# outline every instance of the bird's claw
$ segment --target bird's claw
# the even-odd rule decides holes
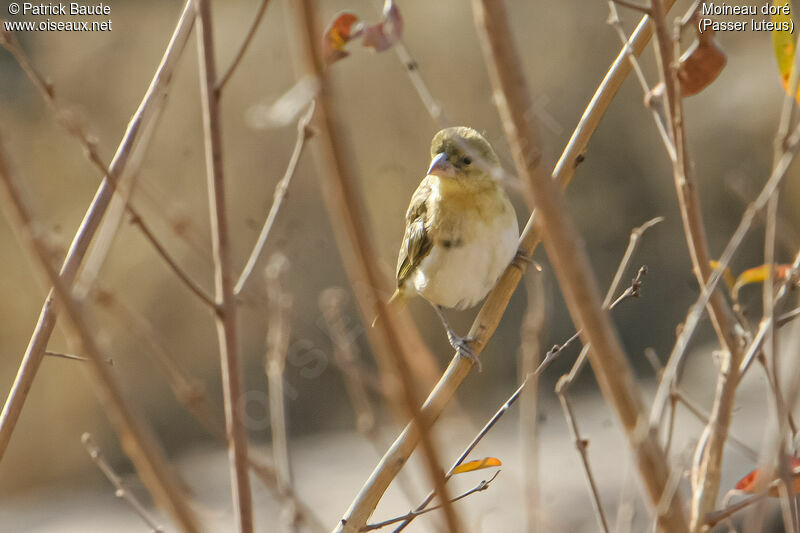
[[[459,355],[468,359],[476,366],[479,372],[482,372],[482,366],[479,358],[476,352],[471,348],[470,343],[475,339],[466,337],[461,337],[448,332],[449,341],[452,347],[456,350]]]

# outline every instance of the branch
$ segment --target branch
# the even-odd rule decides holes
[[[385,390],[399,390],[387,382],[394,362],[403,357],[411,365],[415,378],[426,390],[435,383],[440,370],[435,359],[420,337],[417,329],[406,309],[389,314],[382,312],[383,303],[388,299],[394,289],[382,270],[369,231],[370,224],[365,204],[353,175],[342,155],[341,140],[343,136],[329,116],[331,112],[330,88],[327,77],[318,61],[319,31],[311,16],[311,9],[304,4],[292,2],[291,22],[296,28],[291,32],[296,40],[294,48],[297,77],[309,79],[319,86],[317,109],[312,125],[317,135],[312,147],[323,197],[339,251],[363,322],[369,325],[377,315],[381,317],[374,328],[367,328],[367,335],[376,357]],[[391,336],[389,329],[404,333],[398,336]],[[395,417],[402,418],[400,412],[394,411]]]
[[[715,505],[720,480],[723,446],[727,437],[739,375],[738,369],[742,354],[734,315],[720,291],[715,291],[709,294],[708,311],[721,347],[726,353],[720,366],[714,403],[709,424],[698,446],[698,456],[703,456],[693,470],[692,529],[696,531],[700,524],[701,517]],[[686,239],[695,275],[702,290],[711,275],[710,257],[698,191],[693,178],[687,150],[680,82],[677,73],[675,54],[675,43],[667,30],[665,9],[661,0],[652,0],[652,14],[657,42],[657,56],[666,97],[667,123],[675,149],[675,157],[673,161],[673,177],[679,202]]]
[[[257,30],[269,4],[270,0],[262,0],[262,1],[253,19],[250,27],[243,41],[229,67],[220,78],[214,89],[217,94],[221,94],[224,87],[238,67],[240,62],[248,49]]]
[[[108,170],[118,176],[123,174],[141,132],[146,130],[154,122],[163,106],[172,75],[191,32],[195,16],[192,0],[188,0],[150,85],[137,110],[131,119]],[[4,455],[39,367],[56,322],[57,312],[54,302],[55,292],[51,289],[42,307],[39,318],[0,416],[0,461]],[[115,190],[107,176],[101,183],[89,208],[73,239],[59,274],[66,289],[71,287],[90,244],[102,221]]]
[[[475,0],[473,4],[476,24],[495,95],[494,101],[499,111],[519,175],[528,182],[535,199],[537,211],[541,217],[545,245],[573,320],[583,331],[584,344],[591,344],[590,360],[606,402],[616,410],[625,432],[652,506],[657,513],[659,526],[669,531],[684,531],[686,527],[680,498],[673,498],[664,510],[659,505],[669,478],[667,458],[658,444],[654,432],[643,430],[640,422],[645,419],[645,408],[640,391],[607,312],[603,311],[598,289],[585,249],[556,184],[541,170],[539,149],[532,120],[523,111],[531,107],[529,94],[516,48],[512,40],[504,5],[499,1]]]
[[[107,462],[98,446],[94,442],[90,433],[84,433],[81,438],[82,443],[87,452],[92,460],[98,467],[115,488],[115,496],[126,501],[134,511],[145,523],[153,533],[161,533],[165,530],[151,518],[142,504],[124,485],[122,480]]]
[[[609,531],[607,520],[600,501],[598,489],[586,450],[588,442],[582,438],[570,403],[567,394],[569,388],[583,369],[589,352],[589,345],[584,345],[578,357],[567,374],[563,375],[557,383],[555,390],[560,402],[576,448],[581,458],[581,462],[599,527],[604,531]],[[660,216],[646,222],[632,231],[625,251],[603,301],[603,307],[610,311],[627,298],[634,295],[638,297],[643,277],[646,272],[646,267],[641,267],[630,285],[615,301],[611,301],[618,288],[645,231],[663,220]],[[577,333],[566,342],[571,342],[579,334]],[[551,349],[548,353],[548,357],[555,350]],[[559,347],[557,351],[563,350]],[[562,343],[562,347],[567,343]]]
[[[262,252],[279,210],[287,194],[289,185],[294,175],[305,145],[305,141],[310,138],[312,134],[309,125],[314,113],[317,101],[313,100],[309,106],[307,111],[299,120],[297,126],[297,139],[288,165],[283,177],[275,187],[274,198],[272,205],[263,225],[257,241],[239,278],[233,290],[236,295],[240,294],[244,286],[252,272]]]
[[[268,384],[269,408],[273,458],[276,469],[278,485],[281,493],[287,493],[293,487],[293,478],[289,453],[286,418],[284,383],[285,369],[291,333],[291,322],[292,296],[284,290],[282,283],[290,265],[288,260],[281,252],[276,252],[270,259],[265,269],[265,280],[267,289],[268,305],[265,368]],[[288,499],[284,507],[287,530],[296,531],[300,521],[296,508]]]
[[[4,210],[21,241],[28,249],[35,265],[44,275],[44,279],[52,285],[53,295],[67,316],[71,334],[79,341],[83,352],[91,361],[90,367],[100,401],[117,433],[125,453],[130,457],[140,476],[158,504],[163,505],[185,531],[199,531],[197,520],[182,494],[182,484],[168,464],[149,429],[124,398],[119,386],[105,361],[105,357],[96,342],[77,302],[73,298],[50,262],[52,254],[38,234],[29,210],[22,200],[17,180],[11,174],[1,145],[0,147],[0,200],[4,205]]]
[[[67,132],[78,140],[90,162],[96,167],[109,183],[113,190],[122,196],[118,174],[112,171],[111,167],[107,166],[98,153],[96,143],[87,134],[77,122],[72,115],[61,107],[56,99],[53,85],[49,82],[35,69],[13,34],[0,27],[0,44],[9,50],[34,85],[39,91],[43,99],[50,109],[57,123],[63,127]],[[144,237],[151,244],[158,254],[187,288],[208,305],[213,306],[213,301],[197,283],[186,273],[180,267],[146,224],[136,208],[131,204],[128,197],[123,197],[124,203],[124,210],[130,215],[132,223],[141,230]]]
[[[384,300],[388,292],[379,289],[386,286],[385,279],[381,274],[366,228],[363,203],[347,174],[331,121],[329,117],[327,85],[316,56],[314,44],[318,39],[312,19],[308,0],[291,2],[292,20],[298,42],[298,70],[304,75],[319,78],[321,87],[314,126],[318,133],[314,144],[317,167],[323,181],[323,192],[347,272],[359,303],[362,318],[379,317],[371,339],[377,343],[378,362],[384,381],[384,386],[399,389],[401,405],[412,420],[407,431],[421,441],[426,465],[430,478],[443,507],[446,522],[450,531],[457,532],[460,528],[450,500],[430,430],[433,420],[420,409],[417,384],[420,380],[411,372],[410,361],[419,359],[419,353],[413,360],[407,339],[409,332],[416,331],[411,324],[399,320],[400,315],[389,309]],[[362,494],[353,505],[362,511],[355,518],[348,513],[337,525],[337,530],[353,533],[363,527],[385,488]],[[397,394],[391,394],[390,399],[397,400]],[[404,462],[394,465],[401,468]],[[393,473],[386,483],[395,477]]]
[[[565,187],[571,180],[591,137],[631,68],[626,58],[627,52],[622,50],[609,69],[589,103],[561,156],[553,172],[553,179]],[[476,353],[480,353],[496,329],[509,301],[527,266],[540,239],[540,232],[537,226],[538,218],[534,213],[529,220],[521,236],[518,255],[507,268],[487,297],[470,330],[469,336],[475,339],[471,346]],[[408,425],[383,456],[345,514],[344,520],[366,520],[377,505],[382,495],[408,459],[418,443],[418,436]],[[455,356],[424,404],[423,411],[430,420],[436,420],[453,397],[456,391],[471,369],[471,364],[462,357]],[[631,46],[635,54],[640,54],[650,38],[652,30],[648,18],[643,18],[631,38]]]
[[[248,475],[248,452],[247,435],[243,418],[244,413],[240,403],[243,396],[242,379],[236,333],[236,303],[233,291],[234,274],[231,267],[230,246],[226,204],[219,102],[219,95],[215,90],[217,79],[214,51],[210,0],[198,0],[198,53],[202,110],[204,130],[209,206],[215,275],[216,299],[218,303],[216,317],[221,367],[227,436],[234,514],[240,533],[252,533],[253,527],[251,487]]]
[[[134,331],[143,347],[143,352],[152,359],[157,369],[161,372],[168,383],[175,399],[184,407],[207,432],[227,447],[227,439],[224,422],[219,419],[216,408],[209,400],[202,386],[194,376],[187,375],[186,371],[171,358],[164,346],[160,343],[152,326],[149,322],[108,291],[95,289],[94,299],[106,309],[113,309],[123,316],[117,318]],[[304,503],[291,487],[283,487],[279,485],[277,473],[272,465],[266,459],[254,457],[254,453],[248,453],[248,464],[250,469],[279,500],[293,505],[299,517],[310,530],[316,532],[325,531],[325,527],[308,505]]]
[[[442,504],[427,509],[418,511],[411,511],[405,515],[393,518],[379,523],[366,525],[360,531],[369,531],[376,530],[401,521],[410,521],[423,514],[442,508]],[[478,485],[471,489],[450,500],[451,504],[460,500],[472,494],[486,490],[494,479],[499,475],[500,471],[499,469],[490,479],[481,481]]]
[[[528,383],[536,377],[531,374],[527,376],[522,383],[495,413],[462,452],[450,468],[445,477],[448,481],[452,476],[455,470],[465,460],[478,444],[518,399]],[[408,518],[392,533],[398,533],[407,527],[409,523],[413,520],[416,514],[420,514],[433,499],[435,494],[432,490],[421,503],[413,510],[408,513]]]

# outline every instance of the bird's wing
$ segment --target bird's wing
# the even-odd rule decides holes
[[[396,276],[398,289],[402,289],[405,282],[413,273],[430,251],[433,243],[428,232],[427,216],[428,212],[426,202],[431,193],[430,185],[423,181],[414,194],[406,214],[406,228],[398,259]]]

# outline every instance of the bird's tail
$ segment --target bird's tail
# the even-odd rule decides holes
[[[398,308],[402,307],[405,303],[406,299],[403,293],[397,288],[395,291],[387,302],[386,306]],[[374,319],[370,327],[374,327],[378,321],[382,317],[379,313]]]

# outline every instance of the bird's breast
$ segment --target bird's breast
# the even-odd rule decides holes
[[[416,270],[413,277],[413,285],[417,292],[432,303],[446,307],[463,309],[474,306],[488,293],[513,257],[517,248],[519,232],[513,208],[504,192],[500,190],[472,199],[440,190],[434,190],[430,200],[438,203],[433,210],[434,215],[429,221],[429,234],[433,241],[432,249]]]

